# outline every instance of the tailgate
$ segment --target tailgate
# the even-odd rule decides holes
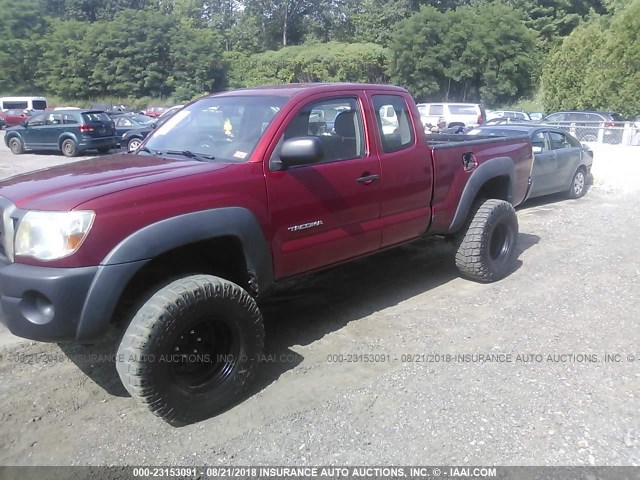
[[[84,134],[95,138],[115,136],[115,130],[114,125],[109,115],[103,112],[90,112],[82,114],[84,124],[91,128],[87,130],[81,130]]]

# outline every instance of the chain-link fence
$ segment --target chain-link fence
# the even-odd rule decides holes
[[[588,122],[547,122],[548,125],[552,125],[567,131],[581,141],[611,144],[634,145],[640,145],[640,124],[631,122],[613,122],[609,123],[601,122]]]

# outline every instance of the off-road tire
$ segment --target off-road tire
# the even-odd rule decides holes
[[[20,155],[20,154],[24,153],[24,145],[21,139],[16,137],[14,137],[9,140],[8,145],[12,153],[16,155]]]
[[[512,205],[504,200],[490,199],[477,202],[473,208],[466,228],[459,237],[455,261],[456,265],[462,276],[480,282],[487,283],[496,281],[507,275],[514,266],[518,233],[518,223],[516,214]]]
[[[136,313],[124,334],[118,350],[116,368],[126,390],[155,414],[174,426],[180,426],[210,417],[233,405],[239,399],[254,376],[264,344],[264,328],[261,314],[254,299],[244,289],[229,281],[209,275],[195,275],[176,280],[154,294]],[[182,354],[191,354],[192,342],[180,352],[179,347],[187,341],[201,341],[200,332],[204,332],[202,346],[199,358],[204,358],[207,352],[211,353],[211,361],[205,362],[182,363],[176,360]],[[225,358],[225,362],[215,363],[217,358]],[[221,356],[215,353],[216,348],[221,348]],[[188,367],[193,367],[194,373],[189,373]],[[190,338],[196,332],[197,338]]]
[[[569,188],[566,193],[569,198],[576,199],[584,196],[588,188],[587,183],[587,176],[585,168],[581,166],[577,169],[572,178]]]
[[[68,138],[62,142],[61,146],[61,150],[65,157],[74,157],[78,154],[78,150],[76,142],[72,139]]]

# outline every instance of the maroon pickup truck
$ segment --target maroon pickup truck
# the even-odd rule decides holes
[[[428,235],[450,236],[457,244],[455,263],[464,277],[487,283],[507,275],[514,265],[518,226],[514,207],[527,198],[533,153],[528,137],[471,140],[464,136],[425,136],[416,105],[406,90],[391,86],[344,84],[307,84],[252,89],[209,95],[190,104],[153,132],[135,153],[96,158],[13,177],[0,183],[0,301],[3,322],[15,335],[40,341],[92,343],[104,335],[113,323],[123,325],[116,361],[118,373],[129,394],[171,424],[180,425],[211,416],[236,402],[254,375],[265,341],[259,302],[277,282],[354,259]]]

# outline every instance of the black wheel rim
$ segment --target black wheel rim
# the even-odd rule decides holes
[[[505,259],[510,252],[512,240],[512,232],[506,223],[499,223],[493,230],[489,243],[489,252],[490,256],[493,261],[499,261]]]
[[[173,345],[170,360],[172,374],[178,384],[194,393],[211,390],[224,381],[232,372],[240,359],[240,347],[236,336],[228,324],[219,320],[212,320],[208,318],[202,318],[193,322],[178,335]]]

